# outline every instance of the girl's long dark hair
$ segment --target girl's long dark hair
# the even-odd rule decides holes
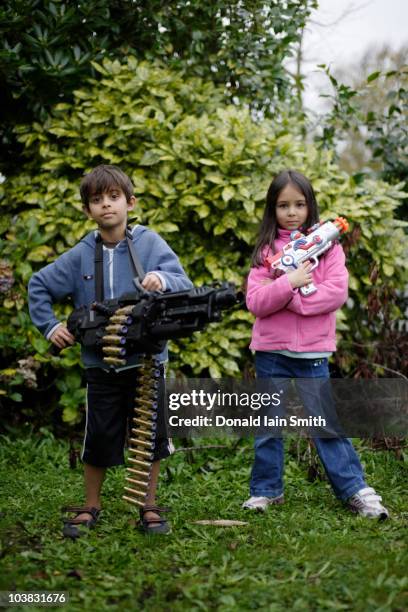
[[[277,234],[278,227],[276,217],[276,205],[279,194],[289,183],[295,187],[304,195],[308,209],[308,215],[303,228],[305,230],[309,228],[319,221],[319,213],[314,191],[310,182],[305,176],[298,172],[293,170],[284,170],[275,177],[269,187],[266,198],[266,204],[262,221],[260,227],[258,238],[252,256],[251,263],[251,267],[258,267],[263,264],[262,252],[265,246],[269,246],[274,254],[275,248],[274,244]]]

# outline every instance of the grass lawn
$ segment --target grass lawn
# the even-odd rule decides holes
[[[68,445],[43,430],[40,434],[13,439],[0,437],[1,515],[0,590],[69,592],[70,600],[65,610],[143,610],[156,611],[203,610],[300,610],[405,611],[408,607],[407,507],[406,498],[408,463],[396,459],[392,452],[360,451],[369,482],[378,489],[392,515],[392,520],[380,523],[352,515],[334,497],[326,481],[307,482],[305,469],[288,455],[286,462],[286,501],[283,506],[271,507],[265,515],[246,512],[239,507],[248,494],[248,482],[252,457],[250,440],[218,440],[214,443],[225,443],[229,448],[196,451],[194,463],[187,463],[185,452],[178,452],[163,464],[159,495],[160,504],[172,506],[172,533],[167,536],[144,536],[135,527],[136,511],[121,499],[125,471],[116,468],[109,473],[104,490],[104,510],[97,528],[79,542],[62,540],[60,510],[62,504],[82,502],[82,468],[68,469]],[[195,525],[194,520],[219,518],[249,521],[247,526],[223,527]]]

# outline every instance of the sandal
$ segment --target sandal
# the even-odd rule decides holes
[[[63,537],[70,538],[74,540],[86,534],[86,532],[81,530],[79,527],[85,527],[88,529],[93,528],[96,524],[101,511],[94,507],[69,506],[61,508],[61,512],[75,513],[74,518],[63,518],[64,527],[63,528]],[[83,513],[88,513],[93,517],[85,520],[80,520],[76,517]]]
[[[171,529],[169,524],[166,519],[160,517],[161,512],[168,512],[171,510],[168,508],[164,508],[158,507],[154,505],[146,505],[140,508],[140,527],[142,531],[146,534],[166,534],[170,533]],[[154,512],[160,514],[158,518],[145,518],[145,514],[148,512]]]

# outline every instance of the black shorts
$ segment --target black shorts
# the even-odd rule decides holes
[[[126,445],[132,422],[131,418],[134,413],[134,402],[137,391],[138,367],[120,372],[108,372],[99,368],[86,368],[85,373],[87,384],[87,402],[85,434],[81,458],[84,463],[98,467],[110,467],[124,464],[124,449]],[[172,446],[167,436],[167,419],[165,402],[164,375],[164,367],[160,366],[161,377],[159,389],[157,425],[154,454],[154,461],[165,458],[171,454]]]

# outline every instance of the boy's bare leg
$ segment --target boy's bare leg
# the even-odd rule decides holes
[[[145,504],[148,505],[155,505],[156,501],[155,501],[157,486],[158,478],[160,470],[160,460],[156,460],[158,461],[153,462],[151,471],[150,480],[150,485],[147,492]]]
[[[100,509],[101,503],[100,495],[107,468],[94,466],[88,464],[84,464],[85,489],[86,493],[86,505]]]
[[[84,475],[86,499],[85,505],[89,507],[101,508],[101,502],[100,495],[107,468],[94,466],[88,464],[84,464]],[[93,518],[89,513],[81,513],[77,518],[84,521]]]
[[[147,494],[145,504],[148,505],[156,505],[156,493],[158,480],[160,469],[160,460],[153,462],[152,467],[151,473],[150,484]],[[144,514],[145,519],[151,519],[155,518],[159,519],[161,517],[155,512],[149,511]],[[154,526],[153,522],[150,526]]]

